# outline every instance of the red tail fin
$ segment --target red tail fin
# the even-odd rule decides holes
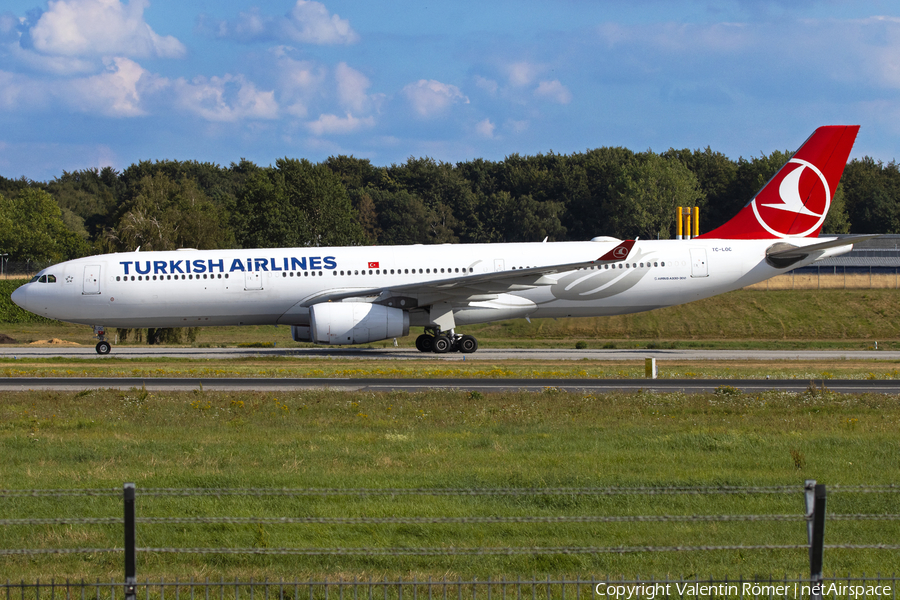
[[[825,219],[860,126],[825,126],[817,129],[793,156],[738,214],[723,225],[698,237],[705,238],[738,239],[766,239],[792,237],[817,237]]]

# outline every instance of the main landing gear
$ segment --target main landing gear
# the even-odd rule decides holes
[[[470,335],[461,335],[455,334],[454,330],[443,332],[433,328],[426,328],[426,333],[419,336],[416,340],[416,348],[421,352],[432,352],[439,354],[450,352],[473,353],[478,349],[478,343],[476,338]]]
[[[101,326],[93,326],[94,334],[99,340],[95,348],[97,353],[101,355],[106,355],[110,353],[111,349],[111,344],[106,339],[105,327]]]

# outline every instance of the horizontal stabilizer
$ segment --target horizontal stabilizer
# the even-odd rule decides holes
[[[789,246],[785,243],[775,245],[768,250],[766,254],[768,258],[797,258],[801,259],[816,251],[824,250],[832,248],[851,245],[877,237],[879,235],[859,235],[861,236],[846,237],[809,245],[786,248],[776,246]]]

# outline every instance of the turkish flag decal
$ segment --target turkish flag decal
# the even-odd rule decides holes
[[[380,268],[379,266],[379,262],[375,261],[377,262],[368,262],[368,268],[371,269],[375,269]]]

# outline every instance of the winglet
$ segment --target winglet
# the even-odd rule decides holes
[[[599,258],[594,262],[612,262],[625,260],[629,254],[636,241],[637,240],[626,240],[621,243],[611,250]]]

